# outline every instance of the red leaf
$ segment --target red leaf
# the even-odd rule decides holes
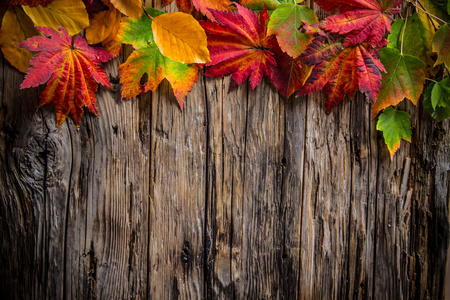
[[[210,11],[212,9],[227,11],[229,11],[232,4],[231,0],[176,0],[177,5],[182,12],[189,13],[193,12],[193,6],[204,15],[206,15],[209,20],[214,20],[214,18]],[[173,0],[163,0],[163,4],[165,5],[169,4],[173,2]]]
[[[335,9],[339,9],[340,14],[333,15],[327,18],[325,24],[321,28],[341,35],[345,35],[346,38],[343,44],[345,47],[366,41],[378,48],[384,47],[388,42],[384,39],[385,32],[390,32],[391,28],[389,14],[399,13],[401,10],[395,7],[401,4],[403,0],[386,1],[374,0],[316,0],[315,2],[325,10],[333,12]]]
[[[208,41],[208,48],[210,52],[211,62],[206,65],[211,67],[205,75],[215,77],[222,77],[232,74],[230,88],[231,89],[240,84],[248,78],[250,78],[251,89],[254,89],[260,82],[265,73],[267,77],[269,73],[268,67],[276,64],[271,52],[269,43],[270,39],[267,35],[266,25],[270,16],[266,9],[258,14],[236,3],[237,11],[233,12],[228,12],[216,10],[211,10],[212,14],[219,24],[208,21],[201,23],[207,33]]]
[[[90,16],[91,16],[102,11],[105,11],[109,9],[108,6],[104,4],[101,0],[83,0],[84,5],[85,3],[86,9],[86,10]]]
[[[351,98],[358,89],[366,95],[370,101],[374,101],[380,89],[381,78],[382,78],[380,70],[384,71],[384,66],[380,63],[376,50],[369,48],[367,44],[359,44],[352,47],[343,47],[342,40],[335,36],[324,36],[320,35],[310,44],[300,57],[301,61],[309,65],[314,65],[312,72],[299,94],[306,94],[316,92],[323,89],[323,92],[326,98],[326,108],[328,113],[347,96]]]
[[[56,117],[58,127],[70,113],[76,124],[80,125],[84,105],[94,114],[98,114],[95,94],[98,83],[111,88],[106,72],[101,67],[101,63],[109,60],[114,56],[106,50],[89,46],[83,37],[76,35],[72,44],[72,38],[64,28],[60,27],[60,32],[48,27],[37,27],[44,36],[35,36],[17,45],[31,51],[42,51],[31,58],[29,70],[20,88],[34,87],[47,81],[47,85],[40,97],[40,106],[51,103],[56,107]]]

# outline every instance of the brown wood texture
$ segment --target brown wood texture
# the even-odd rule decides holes
[[[40,89],[19,90],[23,76],[0,56],[0,293],[3,299],[349,299],[441,299],[450,294],[446,289],[449,233],[450,167],[450,121],[438,123],[427,116],[421,104],[417,108],[408,103],[403,108],[410,112],[413,128],[412,144],[404,143],[392,160],[371,116],[370,107],[362,95],[340,105],[327,116],[320,94],[298,97],[286,103],[269,83],[264,82],[253,91],[245,84],[228,93],[229,78],[213,79],[201,76],[188,96],[183,113],[178,107],[169,84],[165,81],[157,91],[129,101],[121,100],[117,66],[124,60],[124,54],[106,65],[115,89],[99,89],[99,118],[86,114],[79,129],[69,120],[57,128],[52,107],[37,108]],[[164,8],[159,1],[145,1],[145,5],[171,11],[175,10],[175,2]]]

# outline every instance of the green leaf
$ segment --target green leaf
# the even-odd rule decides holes
[[[434,109],[432,103],[432,91],[434,88],[436,84],[434,82],[429,85],[424,95],[424,98],[423,105],[425,109],[435,120],[439,122],[450,117],[450,108],[449,108],[438,106]]]
[[[385,142],[389,150],[391,159],[400,146],[400,143],[402,139],[410,142],[412,133],[410,121],[409,122],[410,115],[406,112],[397,110],[392,107],[387,107],[380,115],[377,124],[377,130],[382,131]]]
[[[399,30],[400,32],[397,37],[398,39],[396,45],[397,49],[401,50],[402,35],[403,37],[403,53],[409,55],[417,57],[426,63],[427,70],[428,69],[430,73],[436,60],[432,59],[432,40],[435,30],[432,23],[425,13],[419,11],[419,13],[415,13],[407,19],[406,25],[404,22],[398,22],[397,26],[401,23],[404,25],[400,28],[395,28],[395,30]],[[389,41],[396,37],[391,37]]]
[[[391,26],[391,32],[388,36],[388,38],[389,44],[386,46],[392,48],[400,49],[401,41],[400,36],[401,38],[402,29],[405,23],[404,19],[398,18],[400,19],[395,20],[393,24]]]
[[[438,57],[436,62],[435,65],[437,65],[441,63],[444,63],[448,66],[446,67],[450,66],[450,28],[447,23],[438,29],[434,35],[432,39],[432,45],[433,51],[438,53]]]
[[[420,0],[420,2],[423,6],[426,11],[432,16],[435,16],[447,22],[450,21],[450,15],[447,10],[448,10],[448,5],[447,0]],[[437,26],[442,25],[442,22],[438,21],[435,17],[433,20]]]
[[[432,90],[431,97],[431,102],[433,109],[436,109],[436,107],[443,107],[450,108],[450,77],[446,77],[446,78],[435,84]]]
[[[383,49],[379,56],[387,72],[383,74],[382,85],[376,101],[372,107],[372,116],[374,118],[382,110],[390,106],[394,106],[401,102],[405,97],[411,100],[416,105],[422,93],[425,76],[424,70],[425,66],[424,62],[418,58],[413,56],[403,54],[397,49],[387,47]]]
[[[292,57],[295,58],[299,56],[306,48],[307,44],[311,41],[311,37],[307,34],[301,32],[299,29],[304,23],[313,24],[318,22],[318,18],[309,7],[302,5],[297,5],[293,3],[285,3],[279,5],[277,9],[271,15],[268,25],[268,35],[275,34],[281,49]]]

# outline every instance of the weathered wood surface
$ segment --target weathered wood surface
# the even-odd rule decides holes
[[[188,97],[184,111],[180,111],[166,81],[154,94],[149,93],[131,101],[120,101],[117,66],[124,58],[116,59],[107,65],[115,90],[102,89],[99,94],[99,119],[87,114],[78,130],[71,120],[56,129],[52,109],[47,107],[36,111],[39,90],[19,90],[23,77],[0,56],[0,246],[0,293],[3,299],[188,299],[193,298],[236,299],[443,299],[446,290],[445,279],[449,237],[450,147],[449,122],[437,123],[427,117],[422,107],[404,107],[412,114],[413,132],[412,144],[404,143],[392,161],[370,115],[370,107],[360,95],[326,115],[320,95],[303,96],[286,103],[266,81],[252,92],[246,84],[227,94],[229,79],[200,78]],[[161,9],[160,0],[146,3]],[[163,9],[173,10],[173,5]]]

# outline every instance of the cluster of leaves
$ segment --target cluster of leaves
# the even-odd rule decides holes
[[[450,82],[447,68],[450,62],[450,29],[446,22],[450,20],[450,4],[440,0],[409,0],[407,14],[394,21],[393,16],[400,13],[403,0],[314,0],[317,5],[331,14],[320,23],[313,11],[299,0],[175,0],[181,12],[167,13],[151,8],[143,8],[140,0],[3,0],[0,10],[0,46],[6,59],[23,73],[27,72],[22,88],[48,83],[41,95],[41,105],[51,103],[56,107],[57,125],[61,124],[70,114],[78,126],[85,108],[97,115],[95,92],[98,84],[111,87],[102,65],[120,52],[123,44],[130,44],[135,50],[119,68],[122,98],[130,99],[150,90],[154,92],[163,79],[169,80],[181,110],[187,95],[197,80],[199,67],[206,66],[205,76],[220,77],[231,75],[230,90],[248,80],[253,90],[265,76],[287,100],[294,94],[301,95],[322,91],[327,112],[359,90],[372,102],[372,117],[378,117],[377,129],[382,131],[391,156],[399,149],[401,139],[411,141],[411,126],[408,114],[397,109],[397,105],[406,98],[417,104],[423,91],[425,79],[430,79],[431,83],[425,93],[423,106],[438,122],[450,116]],[[195,9],[203,14],[207,20],[198,21],[191,15]],[[165,5],[174,0],[164,0]],[[79,34],[84,29],[84,38]]]

